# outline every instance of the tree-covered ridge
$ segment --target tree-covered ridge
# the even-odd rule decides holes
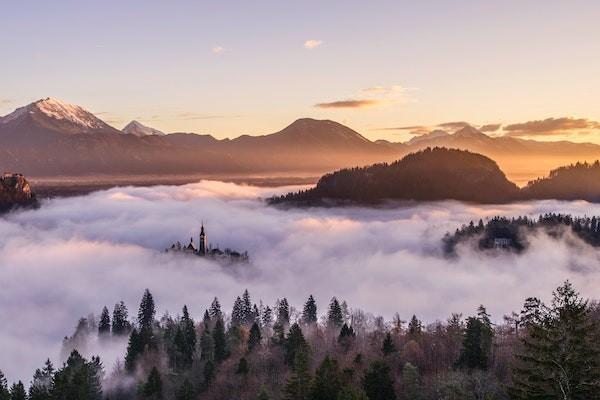
[[[149,291],[144,292],[135,323],[127,323],[124,332],[122,316],[128,312],[120,302],[115,307],[117,330],[106,308],[101,313],[100,323],[87,321],[84,325],[100,340],[108,341],[129,336],[124,362],[108,373],[98,357],[86,360],[74,349],[59,369],[48,360],[34,375],[28,389],[19,381],[10,386],[0,371],[0,400],[169,399],[297,399],[301,400],[556,399],[600,399],[599,305],[583,300],[568,281],[553,293],[552,301],[548,306],[535,298],[526,298],[522,312],[504,316],[504,323],[495,324],[483,305],[467,319],[455,313],[445,322],[438,321],[426,326],[414,315],[407,324],[397,314],[391,322],[354,309],[333,297],[326,313],[319,319],[314,298],[310,295],[300,313],[283,298],[272,307],[252,303],[248,290],[237,298],[230,314],[224,313],[217,298],[205,311],[201,322],[194,321],[185,305],[180,316],[156,319],[154,298]],[[73,344],[74,336],[66,339],[66,344]]]
[[[511,201],[517,198],[519,193],[518,187],[507,179],[494,161],[482,155],[460,150],[440,148],[427,149],[410,154],[401,159],[390,164],[384,163],[359,168],[343,169],[323,176],[314,188],[270,199],[270,203],[315,204],[323,204],[329,200],[362,203],[376,203],[387,200],[406,200],[429,201],[449,199],[482,203],[498,203]]]
[[[389,200],[409,200],[422,201],[455,200],[479,203],[503,203],[515,201],[543,199],[600,201],[600,160],[592,164],[579,163],[552,170],[548,177],[530,181],[527,186],[521,189],[507,179],[494,161],[482,155],[463,150],[440,148],[436,147],[409,154],[402,159],[389,164],[383,163],[369,166],[343,169],[324,175],[314,188],[291,193],[269,199],[269,204],[286,204],[302,206],[314,206],[349,204],[377,204]]]
[[[534,218],[523,216],[510,218],[499,216],[484,221],[480,219],[477,223],[473,221],[457,229],[453,234],[447,233],[443,239],[444,250],[448,254],[454,254],[457,245],[474,239],[478,248],[482,250],[496,248],[510,249],[520,252],[529,246],[528,236],[540,230],[552,238],[562,238],[567,232],[571,233],[588,244],[595,247],[600,246],[600,218],[595,216],[591,217],[578,217],[565,214],[548,213]]]
[[[548,177],[538,179],[530,182],[522,190],[524,197],[531,199],[550,199],[573,200],[585,200],[593,202],[600,202],[600,162],[596,161],[591,164],[586,162],[573,164],[568,166],[564,166],[551,171]]]

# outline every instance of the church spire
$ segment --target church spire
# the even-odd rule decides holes
[[[207,241],[203,223],[202,221],[201,228],[201,229],[199,237],[198,254],[202,256],[206,255],[207,251]]]

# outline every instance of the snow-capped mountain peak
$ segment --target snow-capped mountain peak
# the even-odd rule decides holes
[[[158,136],[163,136],[165,135],[162,131],[146,126],[135,120],[133,120],[122,129],[123,134],[129,134],[140,137],[153,135]]]
[[[23,107],[18,108],[12,113],[4,117],[0,118],[0,123],[6,123],[30,115],[49,118],[58,122],[65,122],[79,127],[85,130],[96,129],[106,129],[108,125],[88,111],[79,106],[66,103],[60,100],[50,97],[41,99]]]

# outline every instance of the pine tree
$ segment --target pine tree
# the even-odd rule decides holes
[[[194,321],[190,318],[187,307],[185,304],[182,311],[183,315],[178,328],[180,338],[178,339],[176,344],[178,352],[182,355],[183,367],[187,367],[192,364],[196,343],[196,334]]]
[[[456,365],[461,368],[465,368],[470,370],[475,369],[479,369],[483,370],[487,369],[488,363],[489,349],[484,346],[486,346],[484,337],[486,336],[484,324],[477,317],[468,317],[466,327],[464,334],[462,346],[459,358]]]
[[[50,400],[50,390],[52,386],[52,381],[54,374],[54,368],[50,360],[48,358],[43,368],[35,371],[31,385],[29,389],[29,400]]]
[[[327,323],[328,327],[335,328],[341,328],[343,324],[344,320],[342,309],[336,297],[333,297],[330,303],[328,313]]]
[[[128,334],[130,329],[130,325],[128,320],[128,311],[123,301],[119,303],[115,304],[113,311],[112,324],[112,334],[118,336]]]
[[[242,295],[241,314],[241,322],[245,325],[249,325],[253,323],[254,319],[253,311],[250,296],[247,288]]]
[[[145,289],[140,305],[138,313],[138,322],[140,331],[150,330],[151,332],[154,320],[155,314],[155,305],[152,294],[150,293],[148,289]]]
[[[301,330],[300,326],[295,322],[291,327],[287,337],[285,340],[284,349],[284,356],[285,360],[288,365],[293,365],[297,353],[301,352],[306,353],[308,352],[308,345]]]
[[[214,379],[215,375],[215,367],[216,369],[214,362],[211,360],[209,360],[205,363],[203,371],[204,385],[205,388],[208,388]]]
[[[252,352],[255,348],[260,346],[262,337],[261,336],[261,332],[260,328],[256,322],[254,322],[250,330],[248,342],[248,352]]]
[[[215,320],[223,318],[223,314],[221,310],[221,306],[219,301],[217,297],[216,296],[213,300],[209,309],[209,313],[211,320],[215,321]]]
[[[262,325],[267,329],[269,329],[273,324],[273,313],[270,307],[266,306],[263,312],[262,317]]]
[[[175,397],[176,400],[194,400],[195,398],[195,391],[193,386],[190,381],[186,378],[180,387],[177,391]]]
[[[203,318],[203,323],[204,327],[210,327],[211,323],[211,319],[208,310],[205,310],[205,312]]]
[[[233,308],[231,314],[231,325],[233,326],[237,326],[243,323],[244,316],[243,315],[243,304],[242,299],[238,296],[234,302]]]
[[[338,364],[336,360],[326,356],[315,372],[315,377],[311,389],[311,400],[337,400],[337,399],[342,387],[342,379]]]
[[[278,302],[277,309],[277,323],[278,323],[285,327],[289,325],[290,321],[290,313],[289,306],[288,302],[286,298],[283,298],[282,300]]]
[[[309,295],[308,299],[304,306],[302,316],[302,322],[308,325],[317,323],[317,306],[314,297],[311,295]]]
[[[420,376],[417,368],[410,363],[405,363],[402,371],[403,391],[402,391],[404,398],[414,400],[418,400],[424,398],[420,380]]]
[[[247,359],[243,357],[239,359],[238,366],[237,365],[236,374],[237,374],[245,376],[249,373],[249,367]]]
[[[396,352],[396,348],[392,338],[390,332],[387,332],[384,339],[382,346],[382,352],[384,356],[387,356],[395,352]]]
[[[103,310],[102,310],[98,326],[98,332],[100,336],[109,334],[111,330],[110,319],[108,308],[104,306]]]
[[[75,349],[70,355],[63,367],[54,373],[53,383],[50,392],[50,399],[73,399],[98,400],[102,399],[101,380],[103,375],[102,366],[98,357],[93,357],[89,362],[78,353]]]
[[[25,390],[24,383],[23,385],[22,381],[17,381],[19,382],[13,384],[10,391],[10,396],[11,400],[27,400],[27,394]]]
[[[157,399],[161,399],[163,395],[163,385],[161,377],[159,372],[157,368],[153,367],[149,374],[146,382],[141,388],[140,393],[144,398]]]
[[[408,328],[408,335],[413,338],[415,338],[419,336],[422,332],[422,326],[421,321],[417,319],[416,315],[413,315],[409,323]]]
[[[0,371],[0,400],[10,400],[10,392],[8,388],[8,384],[6,378],[1,370]]]
[[[135,370],[136,363],[137,359],[144,351],[144,344],[142,338],[137,329],[138,328],[133,328],[130,335],[125,359],[125,367],[127,371],[132,372]]]
[[[230,355],[228,350],[224,324],[223,320],[219,318],[216,321],[215,326],[212,333],[213,334],[214,352],[214,359],[216,363],[220,362],[224,360]]]
[[[201,360],[205,361],[210,360],[214,360],[215,353],[215,349],[213,337],[209,328],[205,327],[202,333],[200,340]]]
[[[547,307],[535,299],[527,299],[523,313],[526,333],[523,339],[523,352],[517,355],[518,364],[513,368],[513,386],[510,393],[514,399],[600,399],[600,350],[598,344],[599,330],[597,322],[591,317],[589,304],[574,290],[570,282],[566,282],[554,291],[551,307]]]
[[[363,378],[362,383],[363,388],[369,400],[396,400],[397,398],[394,388],[394,382],[390,375],[390,368],[385,362],[377,360],[371,363]]]
[[[293,371],[283,391],[285,400],[310,400],[311,378],[308,369],[308,355],[306,351],[300,350],[294,354]]]
[[[356,335],[352,327],[351,326],[349,327],[345,322],[341,329],[338,338],[338,343],[343,347],[346,352],[349,348]]]

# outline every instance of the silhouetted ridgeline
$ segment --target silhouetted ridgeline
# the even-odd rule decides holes
[[[494,248],[509,249],[519,252],[528,247],[528,235],[532,234],[537,230],[542,230],[552,238],[562,238],[566,233],[570,232],[588,244],[595,247],[600,246],[600,217],[574,217],[570,215],[548,213],[550,214],[541,215],[536,219],[521,216],[516,218],[495,217],[485,222],[481,220],[477,223],[472,222],[456,230],[454,234],[448,234],[443,238],[444,249],[447,254],[453,254],[458,244],[471,240],[475,240],[479,249],[490,249]]]
[[[592,164],[584,163],[578,163],[573,165],[561,167],[551,171],[548,177],[529,182],[527,186],[522,189],[523,196],[528,199],[549,199],[572,200],[585,200],[593,202],[600,202],[600,162],[598,160]]]
[[[323,176],[314,188],[269,199],[269,204],[314,205],[366,204],[375,204],[390,200],[410,200],[421,201],[454,200],[481,203],[503,203],[515,201],[544,199],[600,201],[600,162],[589,163],[579,163],[553,170],[548,177],[529,182],[527,186],[521,189],[507,179],[494,161],[482,155],[462,150],[439,148],[435,147],[410,154],[400,160],[390,164],[384,163],[364,167],[340,170]]]
[[[388,164],[377,164],[363,168],[344,169],[324,176],[320,179],[315,188],[270,199],[271,204],[285,203],[300,204],[325,204],[329,199],[335,202],[344,201],[362,203],[376,203],[386,200],[406,200],[429,201],[449,199],[482,203],[500,203],[515,200],[519,195],[519,188],[507,179],[494,161],[484,156],[466,151],[441,148],[427,149],[410,154],[398,161]]]
[[[20,174],[4,173],[0,178],[0,213],[5,212],[17,207],[32,207],[37,206],[37,202],[35,194],[31,190],[29,182]]]
[[[105,306],[99,318],[92,316],[80,320],[75,333],[64,341],[66,363],[55,368],[49,360],[34,373],[27,397],[26,386],[20,382],[9,386],[0,371],[0,399],[58,400],[85,399],[246,400],[292,399],[307,400],[389,400],[486,399],[490,400],[561,399],[565,387],[569,387],[569,399],[600,399],[600,349],[598,343],[600,312],[598,304],[582,299],[568,281],[553,292],[552,303],[545,305],[536,298],[526,298],[522,312],[495,318],[495,324],[483,304],[468,318],[453,313],[447,320],[425,325],[414,315],[403,321],[397,313],[391,322],[348,306],[334,297],[325,313],[318,313],[316,300],[310,295],[298,314],[284,297],[272,308],[252,303],[248,290],[236,299],[231,314],[224,313],[217,298],[206,310],[201,321],[194,321],[185,305],[180,316],[156,318],[154,298],[147,289],[144,294],[135,321],[130,321],[124,302],[116,303],[112,316]],[[99,343],[114,350],[128,340],[127,350],[117,365],[110,365],[96,356],[87,361],[77,351],[89,343]]]

